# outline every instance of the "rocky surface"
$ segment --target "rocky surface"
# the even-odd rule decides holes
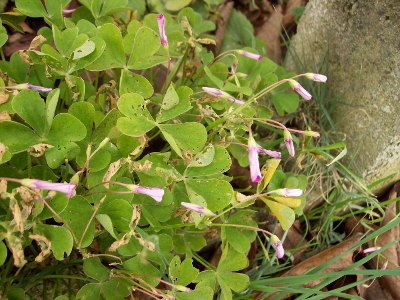
[[[298,32],[293,39],[287,61],[288,68],[300,71],[309,70],[313,71],[328,70],[328,98],[335,100],[331,113],[339,132],[344,134],[349,152],[347,156],[348,161],[353,161],[352,167],[358,174],[363,176],[368,184],[394,174],[390,180],[373,189],[377,193],[392,183],[400,179],[400,0],[390,0],[359,1],[355,0],[311,0],[308,4],[298,27]],[[299,61],[303,66],[299,68]]]

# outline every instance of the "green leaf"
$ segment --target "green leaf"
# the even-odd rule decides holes
[[[190,163],[189,163],[188,167],[196,168],[201,167],[207,166],[213,162],[215,154],[215,149],[213,145],[209,144],[204,148],[202,152],[198,153]]]
[[[223,180],[213,179],[206,180],[188,179],[185,183],[188,194],[191,201],[193,203],[205,206],[212,211],[216,211],[224,208],[230,203],[233,196],[233,190],[231,185],[227,182]]]
[[[85,259],[83,262],[83,270],[85,274],[89,277],[90,277],[99,281],[104,281],[108,279],[109,275],[109,269],[107,268],[103,265],[98,257],[92,257]]]
[[[52,210],[59,214],[67,207],[69,201],[65,194],[61,193],[57,193],[52,199],[48,201],[48,205],[52,208]],[[37,217],[41,220],[49,219],[54,217],[54,213],[51,211],[45,206],[42,211]]]
[[[90,224],[86,233],[83,239],[82,236],[88,223],[90,220],[93,213],[93,208],[86,199],[80,196],[76,196],[68,200],[69,201],[68,205],[60,215],[69,225],[74,233],[79,243],[82,238],[82,242],[81,247],[84,248],[90,245],[93,240],[94,236],[94,224],[93,219]]]
[[[0,123],[0,141],[7,146],[9,151],[14,154],[20,152],[24,151],[33,145],[40,143],[40,138],[28,127],[16,122],[10,121],[4,121]]]
[[[94,52],[96,47],[95,43],[93,41],[87,40],[84,44],[74,50],[73,55],[73,60],[77,60],[87,56]]]
[[[144,99],[141,95],[133,93],[129,93],[121,96],[117,103],[119,111],[126,116],[118,119],[117,123],[117,127],[120,132],[124,134],[129,136],[138,137],[143,135],[150,130],[154,128],[155,124],[150,114],[145,105]]]
[[[247,288],[249,284],[249,276],[245,274],[237,273],[227,272],[222,275],[223,276],[218,276],[218,282],[221,284],[222,279],[230,289],[236,292],[240,292]]]
[[[79,141],[85,138],[86,134],[86,128],[82,122],[78,119],[72,115],[67,113],[62,113],[57,115],[54,119],[47,138],[47,142],[53,145],[61,145],[67,142]]]
[[[158,34],[153,30],[147,27],[143,26],[137,30],[135,37],[127,66],[132,69],[139,70],[146,69],[166,61],[168,57],[158,57],[154,56],[160,48],[160,42]]]
[[[15,3],[17,9],[23,14],[32,17],[41,17],[47,14],[44,8],[41,0],[16,0]]]
[[[82,122],[82,123],[86,128],[87,133],[87,137],[86,138],[90,137],[91,134],[93,129],[93,125],[95,113],[95,109],[93,105],[91,103],[87,102],[74,102],[69,108],[68,113],[72,115]]]
[[[272,101],[276,109],[277,113],[281,116],[282,116],[286,113],[285,112],[289,113],[293,113],[296,112],[299,104],[299,98],[297,94],[293,93],[281,93],[277,94],[273,94],[272,97]]]
[[[161,109],[164,110],[169,110],[175,106],[179,103],[179,97],[175,90],[173,83],[171,83],[167,90],[165,94],[161,105]]]
[[[212,21],[206,20],[204,20],[201,14],[196,12],[190,7],[186,7],[179,12],[178,17],[179,22],[181,22],[184,15],[185,16],[186,16],[193,30],[194,34],[195,37],[199,37],[202,33],[215,30],[215,25]]]
[[[267,205],[270,209],[271,211],[276,217],[279,221],[280,225],[281,225],[283,230],[286,231],[291,227],[295,220],[295,215],[294,211],[290,208],[289,207],[277,202],[264,199],[263,200]]]
[[[123,68],[125,65],[125,55],[124,50],[122,44],[122,35],[118,27],[113,24],[108,23],[100,27],[97,32],[97,37],[103,39],[106,45],[104,51],[100,57],[94,62],[86,68],[93,71],[98,71],[115,68]]]
[[[62,226],[49,225],[43,224],[37,224],[34,229],[40,234],[45,236],[51,243],[51,249],[55,258],[58,260],[64,260],[64,252],[68,257],[72,251],[73,243],[73,239],[71,234],[68,229]]]
[[[6,29],[1,24],[2,24],[0,19],[0,46],[0,47],[4,47],[2,46],[7,42],[8,38],[8,35]]]
[[[101,289],[101,285],[97,283],[90,283],[85,285],[77,292],[76,297],[77,299],[88,300],[96,300],[100,299]]]
[[[192,260],[191,258],[187,258],[181,263],[179,256],[175,256],[170,263],[169,268],[170,268],[169,273],[170,278],[174,281],[175,284],[185,286],[194,281],[196,278],[199,272],[196,268],[192,266]]]
[[[229,247],[225,247],[222,254],[220,261],[218,265],[217,272],[222,275],[222,272],[233,271],[238,271],[243,269],[247,267],[248,265],[248,260],[246,255],[242,253],[240,253]]]
[[[48,95],[46,99],[46,116],[48,127],[51,127],[53,120],[54,116],[57,106],[60,93],[60,90],[58,89],[53,89]]]
[[[3,242],[4,241],[0,241],[0,266],[3,265],[7,257],[7,248]]]
[[[211,163],[207,163],[211,157],[211,153],[208,153],[209,157],[205,161],[205,157],[201,158],[196,156],[194,160],[190,162],[186,171],[187,176],[196,177],[205,176],[223,173],[230,169],[231,163],[231,158],[229,154],[225,148],[218,145],[213,146],[214,152]],[[203,152],[205,156],[207,154]]]
[[[202,150],[205,145],[207,138],[207,133],[205,128],[202,124],[198,123],[190,122],[180,124],[160,124],[159,127],[167,141],[178,155],[182,157],[182,151],[180,150],[191,152],[189,153],[195,154]]]
[[[236,10],[233,10],[230,16],[227,28],[225,32],[224,38],[222,43],[222,47],[223,51],[230,49],[235,49],[253,45],[256,44],[255,40],[253,27],[252,25],[245,15],[240,12]]]
[[[12,102],[12,106],[15,112],[34,129],[39,136],[43,136],[46,132],[48,128],[47,120],[46,115],[46,109],[45,104],[42,98],[40,97],[38,92],[30,90],[22,90],[13,98]]]
[[[113,238],[117,240],[118,238],[118,236],[117,231],[116,233],[111,219],[108,215],[104,214],[97,214],[96,217],[97,220],[103,227]]]
[[[196,289],[190,292],[191,293],[185,292],[177,293],[176,296],[177,300],[212,300],[213,298],[214,293],[213,289],[207,286],[204,286],[198,287],[196,285]]]
[[[94,132],[92,137],[92,141],[95,143],[100,143],[104,138],[108,136],[110,132],[116,125],[118,119],[121,115],[121,114],[117,109],[113,109],[108,112],[108,113],[103,119],[97,127]]]
[[[240,253],[247,254],[250,249],[250,244],[255,240],[256,236],[256,232],[251,230],[245,229],[241,229],[237,227],[224,227],[223,230],[226,236],[226,239],[233,249]],[[255,211],[247,210],[239,210],[233,215],[229,217],[227,223],[247,226],[258,227],[257,222],[253,221],[252,215]]]
[[[153,87],[149,81],[143,76],[138,74],[133,73],[127,70],[123,70],[121,76],[120,83],[120,87],[119,91],[121,95],[128,93],[136,93],[140,95],[144,98],[149,98],[153,95],[154,91]]]
[[[91,10],[96,19],[97,18],[111,14],[118,11],[119,10],[126,9],[128,2],[128,0],[92,0],[91,3]]]
[[[121,278],[112,278],[111,280],[98,283],[90,283],[85,285],[80,289],[76,295],[76,299],[81,300],[79,299],[86,300],[97,300],[101,299],[112,300],[123,300],[130,295],[130,288],[129,281],[125,279]]]
[[[55,147],[46,150],[46,161],[49,167],[53,169],[58,168],[63,162],[64,164],[65,159],[70,160],[74,159],[78,154],[80,150],[79,146],[75,143],[71,142],[67,142],[60,145],[55,145]]]
[[[106,47],[106,42],[102,39],[98,37],[94,37],[87,41],[88,42],[93,42],[94,44],[94,51],[89,54],[82,57],[74,61],[75,65],[72,65],[70,73],[84,68],[91,64],[100,58],[104,51]]]
[[[139,255],[125,261],[123,264],[123,268],[128,271],[133,272],[131,273],[136,274],[141,275],[139,274],[149,275],[149,277],[145,276],[141,277],[144,281],[151,285],[155,286],[159,284],[159,280],[153,278],[157,278],[161,276],[160,272],[156,267]]]
[[[64,56],[68,57],[68,53],[70,52],[73,45],[77,38],[78,34],[78,27],[68,28],[63,31],[62,31],[56,27],[58,26],[52,26],[53,36],[55,45],[59,52]]]
[[[175,91],[172,84],[168,89],[162,103],[160,112],[157,116],[157,122],[164,122],[171,119],[176,117],[189,110],[192,108],[190,101],[190,97],[193,93],[192,89],[185,86],[180,87]]]
[[[109,216],[112,221],[114,227],[120,232],[128,232],[130,228],[130,224],[132,217],[133,212],[132,207],[128,201],[120,199],[107,199],[100,207],[98,211],[99,214],[105,214]]]
[[[170,11],[178,11],[182,9],[190,4],[192,0],[167,0],[165,3],[165,8]]]

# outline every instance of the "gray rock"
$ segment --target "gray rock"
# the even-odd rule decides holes
[[[298,32],[293,38],[287,61],[287,68],[298,71],[319,71],[324,65],[328,67],[328,93],[330,99],[335,99],[331,114],[339,132],[344,134],[349,152],[346,160],[353,159],[353,171],[363,176],[367,184],[394,174],[391,180],[381,184],[373,190],[376,194],[392,183],[400,179],[400,0],[310,0],[298,26]],[[297,68],[299,60],[304,64],[301,68]]]

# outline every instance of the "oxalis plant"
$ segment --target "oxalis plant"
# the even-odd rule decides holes
[[[33,294],[36,286],[46,289],[45,282],[50,279],[54,298],[72,294],[78,299],[124,299],[134,291],[158,299],[212,299],[216,294],[222,299],[232,299],[234,293],[245,293],[250,279],[244,271],[249,265],[248,254],[251,244],[258,243],[266,257],[276,264],[288,257],[279,238],[259,225],[254,216],[256,210],[266,213],[266,209],[275,216],[284,230],[288,230],[305,205],[306,176],[283,172],[282,163],[294,158],[297,147],[318,136],[318,132],[288,128],[274,119],[273,107],[281,116],[294,111],[287,103],[298,105],[299,95],[308,102],[312,96],[295,80],[300,77],[325,83],[326,76],[311,73],[296,75],[289,73],[252,49],[230,49],[215,57],[208,47],[215,42],[210,34],[216,27],[191,8],[184,8],[176,16],[149,14],[140,21],[131,16],[125,20],[112,18],[112,13],[126,2],[79,1],[83,4],[70,19],[63,16],[63,9],[69,1],[16,1],[16,10],[25,15],[44,19],[49,26],[41,28],[28,50],[14,53],[9,60],[1,63],[1,88],[2,96],[0,130],[0,262],[3,266],[0,295],[16,299]],[[209,263],[207,250],[220,248],[221,256],[217,263]],[[233,183],[239,176],[248,181],[245,187]],[[65,279],[58,287],[54,289],[55,279]],[[257,199],[266,204],[251,207]],[[247,172],[235,173],[239,166]]]

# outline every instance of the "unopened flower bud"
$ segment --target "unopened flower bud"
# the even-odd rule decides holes
[[[307,93],[309,92],[301,86],[300,83],[292,79],[291,78],[288,82],[289,84],[295,92],[296,91],[303,99],[307,100],[311,100],[312,98],[311,94]]]
[[[309,79],[317,82],[321,82],[325,83],[327,80],[327,76],[320,74],[311,73],[307,73],[306,72],[305,77]]]
[[[276,235],[272,235],[271,237],[271,241],[276,252],[277,258],[279,259],[283,258],[284,254],[284,249],[282,244],[280,240]]]
[[[290,156],[293,157],[295,156],[295,151],[292,137],[290,133],[286,128],[284,131],[284,141],[287,148]]]
[[[263,56],[261,55],[250,52],[243,50],[238,50],[237,52],[241,55],[245,57],[250,58],[256,60],[262,60],[263,58]]]

